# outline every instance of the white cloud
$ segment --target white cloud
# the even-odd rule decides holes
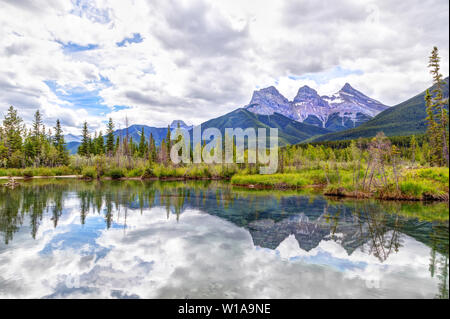
[[[411,97],[430,85],[430,78],[426,65],[432,46],[437,45],[441,52],[443,74],[448,76],[449,42],[449,5],[447,1],[430,0],[426,1],[410,0],[401,2],[344,0],[340,1],[227,1],[219,3],[205,0],[187,1],[178,0],[153,1],[135,0],[132,5],[123,1],[106,0],[71,2],[48,1],[42,4],[23,1],[0,1],[0,113],[12,104],[29,123],[36,108],[44,109],[50,125],[57,116],[66,117],[66,130],[77,133],[83,120],[92,121],[92,129],[102,128],[109,115],[123,126],[125,114],[132,123],[165,126],[174,119],[182,119],[191,124],[197,124],[246,104],[257,87],[274,85],[290,99],[301,85],[308,84],[322,94],[332,93],[348,82],[368,95],[386,104],[393,105]],[[62,99],[49,89],[44,81],[53,81],[63,89],[83,88],[90,91],[97,90],[104,103],[104,114]],[[361,71],[319,83],[308,80],[293,80],[288,77],[318,73],[332,74],[336,68]],[[143,41],[119,47],[115,43],[139,33]],[[63,45],[96,46],[94,50],[70,52]],[[128,107],[115,111],[115,105]],[[100,80],[108,78],[108,86]],[[74,111],[78,116],[70,122]]]

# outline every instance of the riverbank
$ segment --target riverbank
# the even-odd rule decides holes
[[[362,198],[372,198],[386,200],[402,200],[425,201],[433,200],[438,201],[449,201],[449,172],[447,168],[434,168],[409,169],[405,169],[398,173],[397,179],[393,176],[392,172],[388,172],[387,176],[369,176],[363,169],[358,172],[347,170],[342,170],[338,172],[328,173],[324,170],[309,170],[301,172],[283,174],[263,175],[234,175],[231,179],[231,183],[236,186],[258,189],[296,189],[313,188],[321,190],[323,194],[328,196]]]
[[[16,180],[39,179],[57,178],[62,179],[77,179],[92,180],[96,179],[107,180],[150,180],[173,181],[196,180],[229,180],[231,185],[241,187],[258,190],[268,190],[272,189],[283,190],[312,189],[328,196],[356,198],[371,198],[383,200],[441,201],[449,201],[449,174],[447,168],[427,168],[411,169],[405,168],[398,172],[398,176],[396,180],[392,171],[387,171],[386,176],[368,175],[366,170],[362,169],[358,171],[347,169],[342,169],[330,171],[322,169],[307,169],[269,175],[254,174],[253,171],[224,168],[220,166],[177,167],[165,167],[159,166],[152,169],[133,169],[129,170],[113,169],[99,173],[94,167],[87,167],[82,169],[80,174],[61,174],[75,171],[67,167],[51,168],[24,169],[5,172]],[[9,176],[0,176],[0,180],[8,180]],[[43,171],[46,175],[33,175]]]

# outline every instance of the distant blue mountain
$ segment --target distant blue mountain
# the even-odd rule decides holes
[[[149,140],[150,134],[152,134],[156,145],[160,147],[162,140],[166,138],[167,132],[168,127],[153,127],[145,125],[139,125],[135,124],[128,127],[128,133],[129,137],[133,139],[134,142],[138,143],[140,139],[142,128],[144,128],[144,134],[147,141]],[[76,154],[79,146],[81,142],[82,137],[71,134],[65,135],[66,147],[68,149],[70,154]],[[172,131],[176,129],[178,125],[182,128],[188,129],[189,131],[193,127],[186,125],[184,121],[180,120],[175,120],[171,123],[170,127]],[[125,128],[114,131],[115,140],[119,136],[121,139],[127,135],[127,129]]]

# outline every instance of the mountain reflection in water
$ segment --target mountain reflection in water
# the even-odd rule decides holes
[[[118,181],[86,182],[71,180],[33,180],[13,190],[0,189],[0,297],[140,298],[340,298],[357,297],[380,298],[402,297],[423,298],[448,298],[448,203],[431,204],[346,200],[334,200],[317,195],[294,192],[254,191],[233,188],[224,182],[162,182]]]

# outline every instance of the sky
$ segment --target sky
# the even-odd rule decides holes
[[[126,116],[129,123],[163,127],[178,119],[190,124],[198,124],[248,104],[254,90],[273,85],[289,99],[293,99],[299,87],[307,85],[324,95],[336,92],[347,82],[367,95],[389,105],[395,105],[419,93],[432,84],[427,66],[428,58],[433,46],[438,46],[442,59],[442,74],[449,75],[449,0],[409,0],[401,1],[379,0],[296,1],[242,0],[213,1],[199,0],[158,0],[146,1],[80,0],[64,1],[0,0],[0,116],[13,104],[28,126],[37,108],[41,111],[46,125],[52,128],[57,118],[61,120],[65,133],[79,134],[83,121],[88,121],[90,130],[104,130],[109,116],[116,122],[116,128],[124,128]]]

